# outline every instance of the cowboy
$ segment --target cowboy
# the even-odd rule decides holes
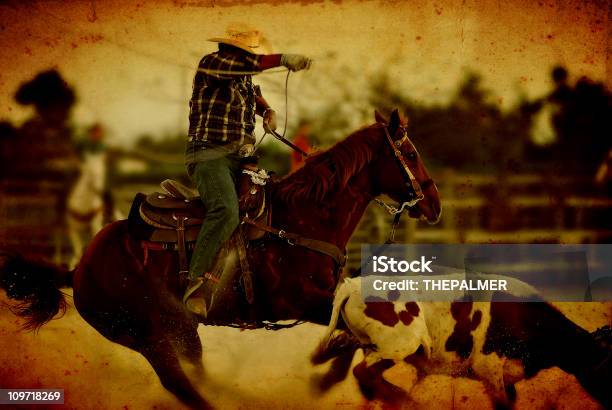
[[[190,101],[189,136],[186,152],[186,165],[188,173],[198,190],[207,212],[194,248],[188,274],[189,282],[183,299],[188,309],[206,316],[206,302],[200,291],[194,294],[205,280],[215,280],[210,273],[216,254],[224,242],[228,240],[239,224],[238,200],[235,185],[240,167],[241,158],[253,153],[254,141],[255,114],[263,117],[264,128],[276,130],[276,114],[261,95],[259,88],[252,83],[252,74],[283,65],[292,71],[308,69],[312,63],[308,57],[292,54],[275,54],[265,55],[255,54],[255,49],[260,46],[261,33],[253,28],[236,26],[228,28],[226,37],[208,39],[218,44],[218,51],[204,56],[201,60],[193,84],[193,93]]]

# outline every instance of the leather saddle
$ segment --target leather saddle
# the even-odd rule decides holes
[[[188,265],[187,251],[192,250],[206,215],[206,209],[197,191],[177,181],[167,179],[160,184],[162,191],[147,195],[137,194],[133,202],[128,221],[128,228],[132,235],[141,240],[145,253],[145,265],[149,250],[174,250],[178,252],[180,271],[186,273]],[[250,163],[242,165],[237,185],[241,218],[253,219],[264,225],[269,225],[271,218],[269,186],[270,174]],[[242,239],[253,240],[261,238],[266,232],[250,224],[244,224],[239,227],[236,240],[241,244],[240,251],[243,270],[247,271],[246,252]]]
[[[206,209],[197,191],[177,181],[167,179],[160,184],[162,191],[147,195],[141,193],[137,194],[133,202],[128,219],[128,230],[133,237],[140,240],[144,251],[144,265],[147,264],[149,250],[164,250],[177,251],[179,260],[179,273],[187,273],[188,265],[187,250],[192,250],[206,215]],[[346,252],[332,243],[305,237],[295,233],[289,233],[271,226],[272,217],[270,185],[274,182],[266,171],[251,164],[243,164],[237,185],[240,215],[243,222],[232,236],[226,245],[234,249],[237,256],[238,269],[235,264],[229,267],[215,264],[212,270],[219,273],[213,275],[216,279],[233,277],[222,272],[229,270],[235,272],[237,268],[241,273],[242,284],[247,302],[252,305],[254,296],[252,274],[249,267],[245,240],[257,240],[268,234],[294,245],[301,246],[333,258],[339,269],[346,264]],[[207,281],[208,286],[217,286],[210,283],[215,281]]]
[[[206,210],[197,191],[175,180],[167,179],[159,184],[163,192],[155,192],[148,195],[140,205],[138,211],[140,218],[153,229],[146,239],[153,242],[162,242],[171,243],[180,241],[182,235],[185,242],[192,242],[196,240],[202,224],[206,216]],[[237,186],[239,201],[239,209],[241,216],[267,223],[271,215],[269,207],[269,196],[267,186],[270,176],[266,171],[250,164],[242,166],[241,172]],[[245,231],[247,240],[257,239],[264,235],[262,231],[248,227]]]

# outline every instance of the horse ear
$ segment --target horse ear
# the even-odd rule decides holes
[[[375,119],[377,123],[381,123],[385,124],[387,123],[387,119],[385,119],[381,113],[377,110],[375,110],[374,115],[375,115]]]
[[[394,136],[401,124],[401,120],[400,115],[398,109],[395,109],[391,114],[389,122],[389,131],[391,136]]]

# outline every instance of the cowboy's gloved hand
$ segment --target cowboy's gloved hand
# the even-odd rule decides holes
[[[287,68],[292,71],[297,71],[310,68],[312,61],[311,59],[305,56],[300,55],[296,54],[283,54],[281,57],[280,63]]]
[[[264,113],[263,120],[263,124],[264,130],[269,131],[267,130],[275,131],[277,128],[277,124],[276,113],[275,111],[271,109],[267,109]]]

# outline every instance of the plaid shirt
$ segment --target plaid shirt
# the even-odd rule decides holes
[[[189,141],[205,141],[209,144],[218,145],[254,143],[256,92],[250,75],[241,74],[241,72],[259,71],[260,56],[246,53],[220,52],[205,55],[200,62],[193,84],[193,93],[190,101],[189,128]]]

